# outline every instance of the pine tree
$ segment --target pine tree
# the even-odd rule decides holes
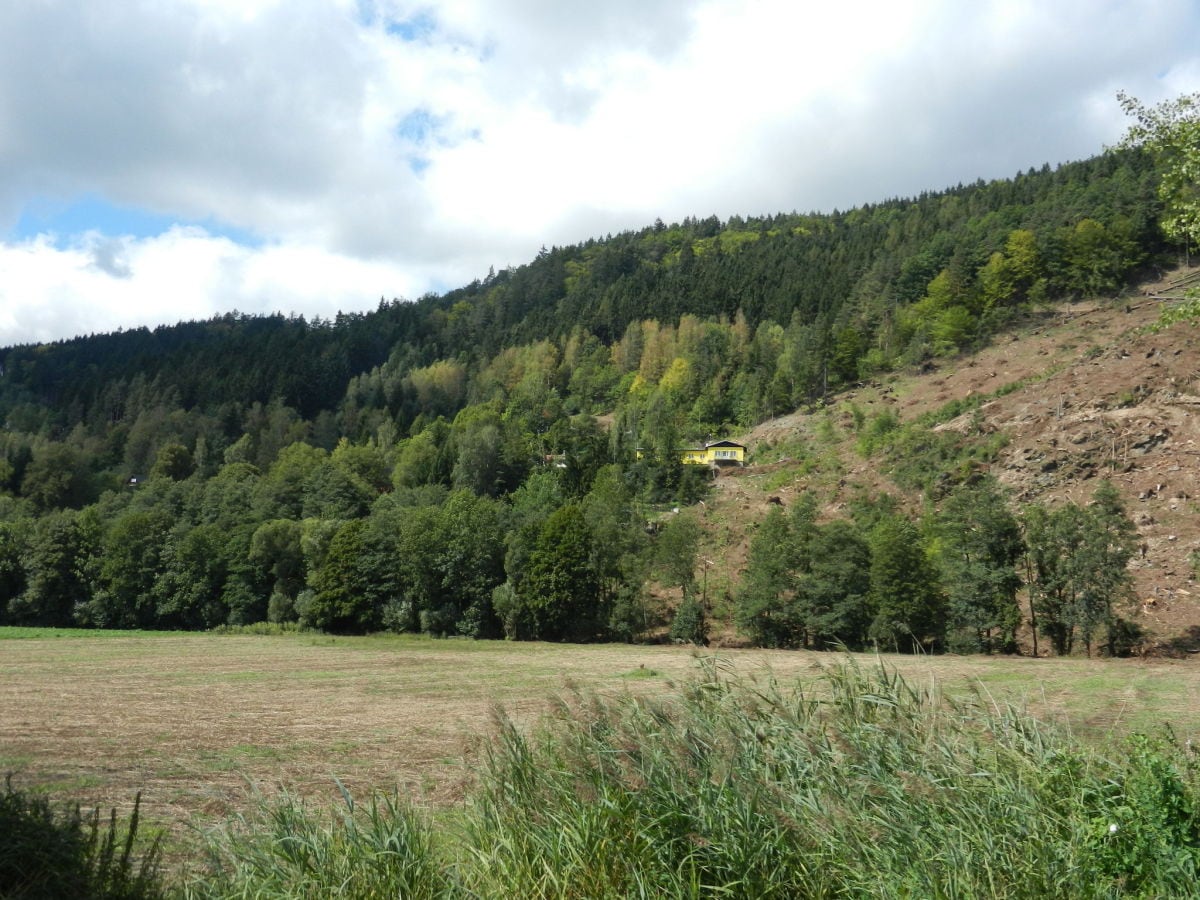
[[[750,545],[746,571],[737,598],[736,622],[740,630],[761,647],[788,647],[803,646],[806,641],[804,613],[796,597],[796,561],[792,530],[787,516],[780,507],[773,507],[760,525]]]

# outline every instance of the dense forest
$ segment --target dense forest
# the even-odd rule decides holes
[[[704,497],[706,472],[677,458],[680,445],[733,434],[779,413],[819,402],[851,384],[970,350],[1046,302],[1114,293],[1175,248],[1162,231],[1161,159],[1134,146],[1070,164],[828,214],[692,219],[541,251],[535,259],[450,292],[327,320],[239,315],[0,351],[0,624],[196,629],[270,621],[344,632],[381,630],[552,640],[704,639],[710,602],[696,582],[700,526],[690,514],[659,515]],[[1010,650],[1022,620],[1016,593],[1027,582],[1038,628],[1059,653],[1101,642],[1119,653],[1121,629],[1112,607],[1132,545],[1124,512],[1103,487],[1091,506],[1012,513],[997,488],[954,463],[965,450],[914,426],[872,422],[879,444],[945,460],[913,475],[939,504],[917,520],[884,497],[865,502],[843,521],[818,522],[811,504],[773,513],[757,532],[744,582],[728,600],[747,639],[771,646],[866,646]],[[655,603],[668,592],[682,603]]]

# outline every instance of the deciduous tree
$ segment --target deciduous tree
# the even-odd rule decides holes
[[[551,515],[541,528],[535,548],[530,555],[522,590],[523,600],[531,615],[538,638],[549,640],[593,641],[602,636],[607,612],[601,608],[598,578],[592,564],[591,536],[579,505],[567,504]]]
[[[1037,506],[1027,509],[1025,516],[1026,543],[1028,548],[1029,587],[1040,630],[1050,639],[1056,653],[1063,655],[1070,653],[1077,637],[1082,640],[1089,655],[1099,629],[1112,625],[1114,606],[1129,589],[1131,578],[1126,566],[1133,553],[1135,531],[1124,512],[1114,488],[1106,482],[1095,493],[1092,505],[1086,508],[1070,502],[1052,511]]]
[[[796,559],[791,526],[784,511],[778,507],[772,507],[751,541],[746,570],[737,598],[736,622],[740,630],[762,647],[787,647],[802,646],[806,639],[804,610],[796,598]]]
[[[1155,157],[1159,172],[1158,194],[1165,206],[1161,222],[1164,231],[1171,237],[1190,246],[1200,243],[1200,92],[1182,95],[1149,107],[1128,93],[1119,92],[1118,99],[1125,113],[1135,120],[1122,141],[1123,146],[1145,148]]]

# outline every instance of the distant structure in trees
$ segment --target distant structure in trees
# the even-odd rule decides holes
[[[682,463],[695,465],[726,466],[732,465],[741,466],[745,465],[745,445],[729,440],[722,440],[708,443],[701,446],[680,448],[677,452]],[[638,448],[636,454],[638,459],[643,458],[644,452],[642,448]]]

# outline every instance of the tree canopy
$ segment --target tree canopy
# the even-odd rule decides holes
[[[1122,146],[1144,148],[1154,156],[1159,172],[1158,195],[1163,204],[1162,228],[1170,237],[1190,245],[1200,243],[1200,92],[1182,95],[1148,107],[1132,95],[1122,92],[1117,95],[1124,111],[1135,120],[1122,141]]]
[[[712,618],[696,576],[704,532],[685,508],[705,495],[706,471],[680,462],[680,447],[735,433],[873,377],[976,348],[1039,303],[1118,291],[1141,266],[1169,251],[1169,238],[1196,237],[1196,98],[1150,109],[1124,98],[1137,123],[1123,147],[1092,159],[833,212],[694,218],[547,249],[534,259],[454,290],[327,320],[241,314],[0,351],[0,623],[189,628],[269,621],[356,632],[386,628],[435,634],[567,640],[631,639],[665,632],[676,605],[679,639],[702,642]],[[774,511],[757,529],[745,574],[722,588],[732,618],[753,641],[773,646],[863,646],[1002,649],[1013,642],[1016,555],[1028,544],[1041,626],[1064,653],[1077,638],[1090,648],[1110,622],[1116,584],[1086,584],[1057,565],[1077,552],[1117,566],[1126,545],[1110,501],[1068,514],[1027,514],[1021,535],[1000,494],[923,481],[957,450],[956,436],[911,429],[880,417],[865,426],[861,441],[888,442],[895,482],[945,504],[930,522],[878,507],[869,516],[818,522],[810,507]]]

